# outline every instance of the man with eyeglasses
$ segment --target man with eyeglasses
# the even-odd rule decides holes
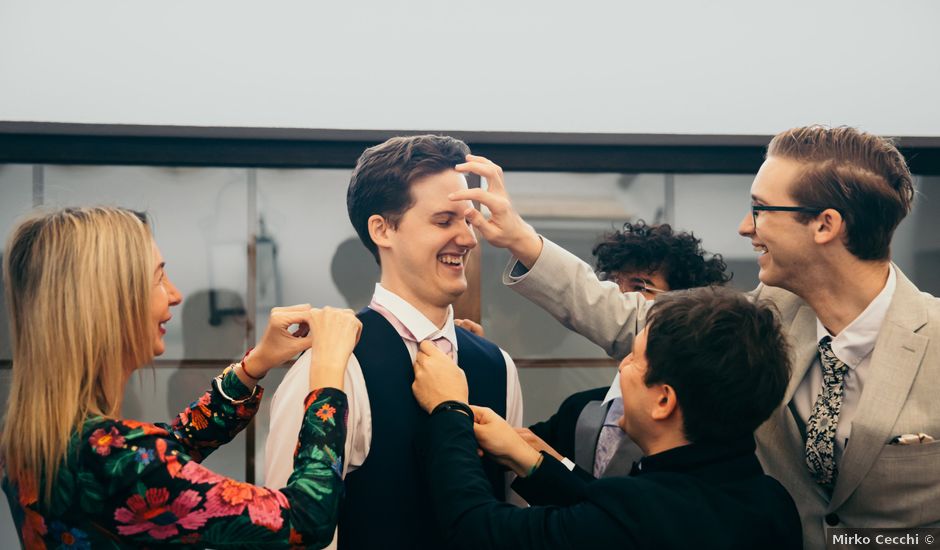
[[[774,137],[751,189],[751,209],[740,223],[739,233],[751,241],[758,256],[760,284],[750,297],[774,302],[789,340],[793,372],[782,404],[757,432],[758,454],[767,473],[779,479],[792,495],[801,513],[805,548],[824,548],[830,527],[889,527],[904,528],[940,526],[940,442],[940,403],[935,394],[940,382],[940,300],[918,290],[890,260],[890,242],[895,229],[910,210],[914,194],[913,181],[903,156],[890,141],[852,128],[812,126],[787,130]],[[538,234],[514,212],[502,182],[502,172],[494,165],[483,172],[491,189],[458,194],[453,198],[479,200],[493,212],[490,220],[477,213],[470,220],[490,243],[507,248],[515,255],[504,275],[504,283],[544,308],[568,327],[584,335],[618,359],[630,353],[635,335],[643,328],[648,305],[639,293],[622,294],[616,286],[599,281],[589,266]]]

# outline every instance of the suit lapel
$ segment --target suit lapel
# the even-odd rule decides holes
[[[575,463],[588,472],[593,472],[595,450],[598,438],[609,408],[610,404],[603,405],[601,401],[590,401],[582,410],[578,418],[575,429]]]
[[[874,348],[867,380],[861,394],[849,441],[839,466],[839,474],[829,506],[830,511],[837,509],[856,489],[892,435],[891,431],[905,403],[927,348],[929,338],[916,333],[927,321],[927,313],[922,297],[914,285],[896,267],[897,287]]]
[[[801,306],[789,327],[788,338],[791,348],[790,356],[791,360],[791,375],[783,403],[789,404],[810,367],[814,364],[818,353],[816,334],[817,327],[816,322],[817,318],[815,312],[807,305]]]

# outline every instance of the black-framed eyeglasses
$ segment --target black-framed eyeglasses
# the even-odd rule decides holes
[[[752,214],[752,218],[755,228],[756,226],[758,213],[762,211],[773,211],[796,212],[814,214],[818,215],[826,209],[822,209],[802,206],[779,206],[757,205],[752,204],[750,206]]]

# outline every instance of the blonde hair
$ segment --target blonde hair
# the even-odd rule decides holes
[[[153,271],[152,238],[144,216],[128,210],[109,207],[89,207],[33,213],[17,225],[7,242],[3,273],[9,310],[13,353],[12,382],[0,443],[0,451],[9,480],[33,487],[42,480],[44,501],[48,502],[59,467],[65,460],[70,438],[90,415],[116,416],[120,405],[126,372],[152,359],[152,329],[148,320]]]

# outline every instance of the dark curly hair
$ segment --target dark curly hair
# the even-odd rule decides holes
[[[661,271],[671,290],[679,290],[714,285],[722,285],[730,281],[732,276],[725,273],[727,267],[720,254],[713,254],[709,260],[705,258],[706,253],[701,246],[701,240],[687,232],[674,232],[670,224],[647,225],[642,219],[634,223],[625,223],[622,230],[609,233],[593,248],[592,253],[596,258],[596,269],[600,272],[612,273],[633,270],[648,272]]]

